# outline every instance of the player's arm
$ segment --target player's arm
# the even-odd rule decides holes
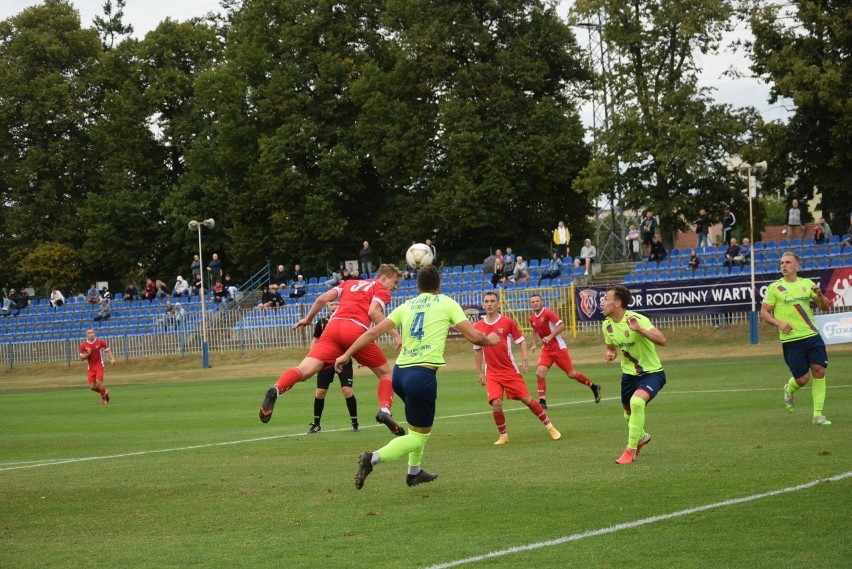
[[[483,354],[481,349],[474,349],[475,359],[475,364],[479,383],[484,386],[486,382],[482,367],[483,365]]]
[[[324,309],[328,302],[335,301],[338,297],[338,292],[336,288],[332,288],[321,295],[315,300],[306,316],[293,325],[293,329],[309,325],[313,322],[315,317],[320,311]]]
[[[108,357],[111,365],[115,365],[116,361],[110,348],[108,346],[105,350]]]
[[[535,329],[533,329],[531,335],[532,340],[531,341],[530,352],[533,353],[536,351],[537,346],[540,339]]]
[[[372,301],[368,313],[371,320],[376,326],[385,320],[384,310],[380,302]],[[402,340],[401,336],[394,326],[388,333],[393,337],[396,352],[400,351],[402,344]]]
[[[527,373],[529,369],[529,359],[526,339],[522,337],[522,339],[519,343],[521,351],[522,357],[522,365],[521,365],[523,373]]]
[[[339,373],[351,358],[355,354],[376,340],[377,338],[395,328],[395,323],[387,317],[382,321],[360,335],[344,354],[337,358],[334,366],[335,370]]]
[[[815,283],[812,288],[813,293],[812,297],[817,306],[822,310],[826,310],[829,308],[827,299],[822,292],[819,283]]]
[[[604,363],[612,363],[616,358],[617,353],[615,345],[607,344],[605,353],[604,358]]]
[[[640,323],[638,318],[634,315],[630,315],[627,319],[628,326],[633,331],[645,337],[653,343],[660,346],[664,346],[667,344],[667,340],[663,333],[657,328],[652,326],[647,329],[643,328]]]
[[[483,332],[475,328],[469,320],[465,319],[455,324],[455,326],[468,341],[477,346],[491,346],[499,344],[499,336],[495,333],[491,333],[486,336]]]
[[[88,359],[92,352],[91,348],[87,348],[85,351],[81,351],[79,356],[80,360]]]
[[[774,315],[773,311],[774,309],[774,305],[770,305],[765,302],[761,304],[760,316],[763,320],[771,325],[776,327],[783,332],[789,334],[792,330],[792,324],[778,320]]]

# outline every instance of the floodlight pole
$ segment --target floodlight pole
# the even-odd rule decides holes
[[[202,341],[201,345],[202,359],[202,365],[204,369],[210,368],[209,361],[209,352],[206,319],[205,293],[201,231],[202,226],[211,229],[215,226],[215,221],[211,218],[200,222],[193,220],[188,223],[189,230],[197,230],[198,240],[199,259],[201,280],[200,282],[201,288],[200,294],[201,300],[202,324]]]
[[[752,175],[753,171],[760,173],[765,173],[767,169],[767,163],[764,161],[753,165],[743,161],[739,166],[740,173],[745,173],[747,182],[747,187],[749,211],[751,250],[750,257],[751,310],[750,317],[750,343],[754,345],[758,344],[758,314],[756,308],[755,260],[755,250],[753,214],[753,199],[756,194],[756,178]]]

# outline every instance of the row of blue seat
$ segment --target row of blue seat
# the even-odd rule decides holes
[[[633,270],[633,274],[648,271],[654,271],[664,269],[688,269],[689,258],[681,258],[679,259],[668,259],[658,262],[639,262]],[[803,268],[834,268],[848,265],[852,258],[847,259],[841,256],[836,257],[802,258]],[[766,255],[762,253],[756,253],[755,258],[755,264],[770,264],[776,268],[780,259],[775,255]],[[700,267],[723,266],[726,260],[725,256],[714,256],[700,260]]]

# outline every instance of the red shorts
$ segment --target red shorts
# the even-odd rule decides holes
[[[97,367],[89,369],[87,373],[87,380],[90,385],[97,382],[102,382],[104,377],[104,366],[98,366]]]
[[[325,361],[325,368],[332,366],[336,359],[344,353],[366,330],[362,325],[346,320],[331,320],[323,331],[321,336],[310,350],[306,356]],[[377,344],[374,342],[369,345],[354,355],[354,359],[361,365],[370,368],[378,367],[387,364],[387,358]]]
[[[567,373],[571,372],[574,370],[568,349],[564,348],[558,351],[554,352],[542,349],[538,363],[538,366],[542,366],[549,368],[555,365]]]
[[[522,376],[518,374],[503,374],[499,375],[495,374],[486,374],[486,386],[489,402],[503,397],[504,393],[507,399],[519,400],[530,395],[525,382]]]

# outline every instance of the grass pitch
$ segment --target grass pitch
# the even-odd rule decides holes
[[[852,496],[852,346],[831,347],[826,414],[835,423],[830,427],[812,427],[810,389],[798,392],[796,413],[785,412],[780,388],[788,376],[778,345],[770,336],[755,348],[722,338],[697,350],[692,332],[665,330],[671,345],[659,350],[669,379],[665,391],[648,407],[646,428],[654,437],[633,466],[614,465],[627,441],[619,400],[619,367],[602,365],[600,339],[590,335],[570,343],[577,367],[604,387],[602,403],[595,406],[589,390],[553,369],[549,374],[548,413],[564,438],[555,443],[527,409],[514,402],[506,404],[510,444],[495,448],[497,433],[466,346],[454,347],[449,368],[439,373],[438,418],[422,464],[440,479],[414,488],[405,486],[405,461],[379,464],[360,492],[353,485],[357,453],[384,445],[392,435],[372,419],[376,406],[374,378],[362,369],[355,378],[362,432],[351,433],[345,405],[336,386],[329,392],[320,435],[304,434],[312,418],[313,380],[299,385],[280,399],[270,424],[260,424],[256,412],[266,386],[302,353],[214,357],[214,368],[203,373],[195,361],[127,362],[106,370],[113,403],[101,407],[98,396],[86,389],[83,367],[31,367],[0,375],[0,564],[4,567],[170,567],[407,568],[446,566],[528,568],[555,567],[845,567],[852,553],[849,501]],[[768,496],[761,495],[836,476],[837,480]],[[535,390],[534,372],[528,373],[528,385]],[[752,498],[707,509],[699,507]]]

